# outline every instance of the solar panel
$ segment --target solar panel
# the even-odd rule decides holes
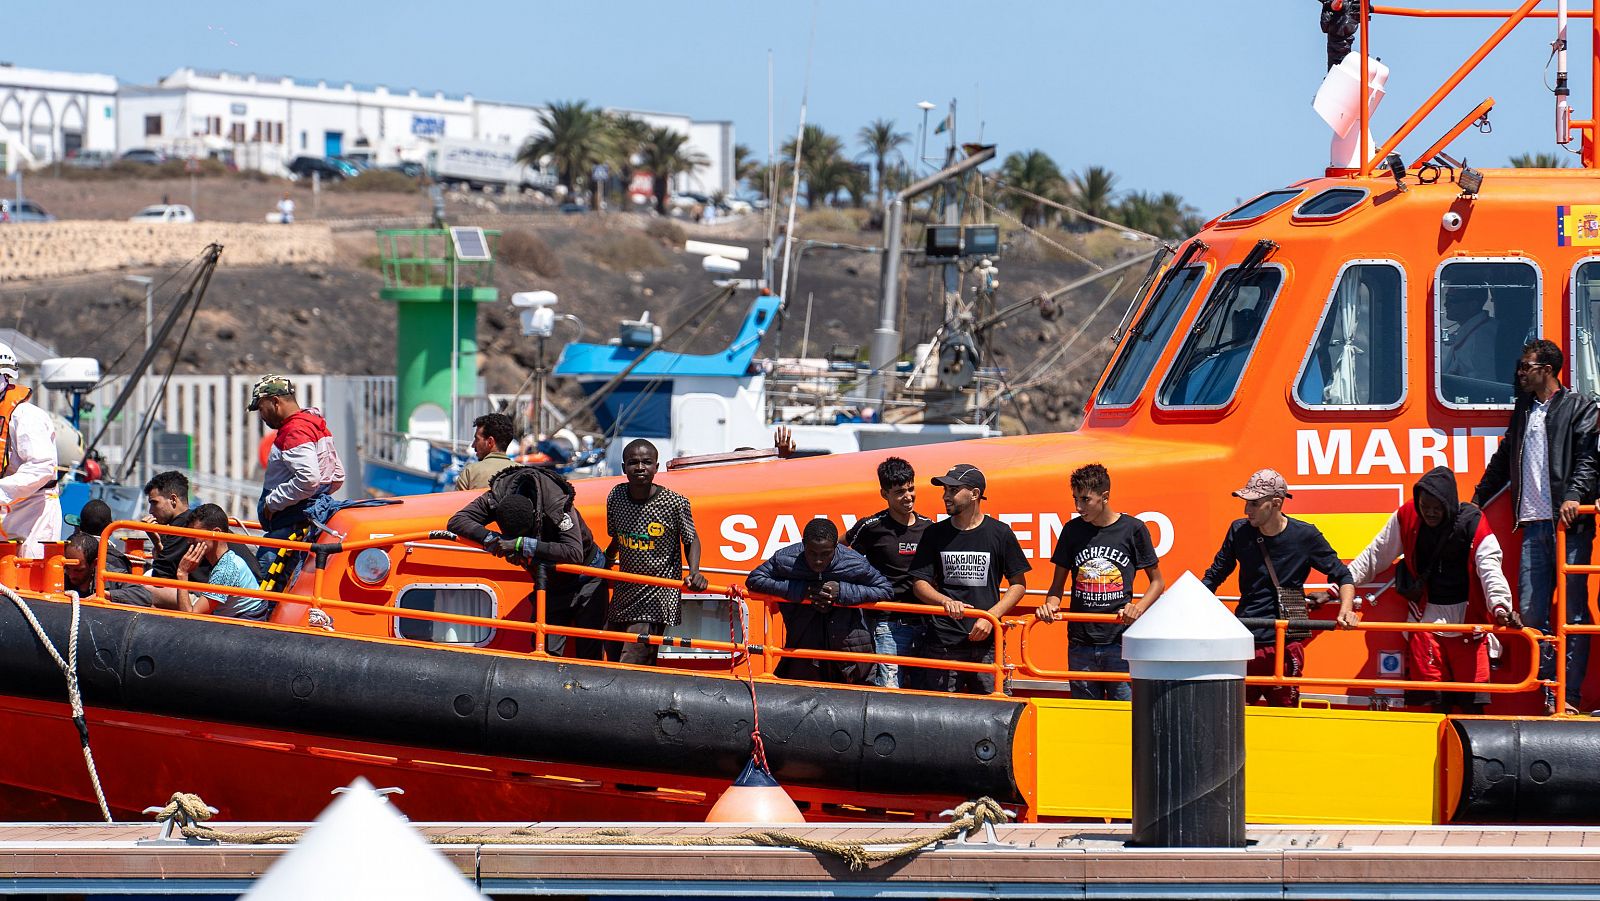
[[[485,262],[492,259],[486,236],[482,227],[451,227],[449,231],[455,252],[455,256],[458,261],[475,262]]]

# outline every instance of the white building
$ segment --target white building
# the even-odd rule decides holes
[[[116,77],[108,75],[60,72],[18,67],[0,62],[0,172],[8,174],[18,168],[55,162],[78,150],[116,151],[117,146]]]
[[[136,148],[162,149],[184,157],[203,151],[231,150],[238,165],[277,174],[295,156],[347,156],[386,165],[404,161],[424,161],[438,138],[480,141],[519,146],[540,131],[538,106],[480,100],[469,94],[392,89],[385,86],[180,68],[153,86],[124,86],[119,93],[116,146],[121,151]],[[656,125],[670,126],[689,136],[691,148],[705,155],[711,164],[684,178],[677,189],[710,193],[734,191],[732,124],[724,121],[698,122],[685,115],[619,110]]]

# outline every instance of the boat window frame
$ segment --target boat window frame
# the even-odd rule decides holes
[[[1162,356],[1168,351],[1168,347],[1161,347],[1141,380],[1137,391],[1133,392],[1128,402],[1113,404],[1102,401],[1106,380],[1110,378],[1123,354],[1129,351],[1125,337],[1122,346],[1118,347],[1108,363],[1106,372],[1094,389],[1093,406],[1095,410],[1122,411],[1131,409],[1139,404],[1159,368]],[[1188,318],[1197,315],[1197,311],[1191,312],[1194,299],[1207,285],[1207,279],[1212,276],[1213,263],[1209,260],[1200,259],[1187,265],[1183,269],[1199,269],[1200,273],[1196,279],[1195,288],[1185,306],[1175,311],[1175,320],[1172,334],[1167,339],[1168,345]],[[1159,280],[1152,284],[1152,292],[1142,306],[1130,329],[1130,334],[1144,323],[1144,319],[1157,299],[1153,289],[1159,284]],[[1174,274],[1174,281],[1182,275]]]
[[[1252,224],[1283,209],[1287,205],[1306,192],[1305,187],[1287,187],[1262,192],[1244,203],[1240,204],[1217,219],[1216,226],[1229,228]],[[1273,194],[1286,194],[1282,201],[1248,217],[1232,218],[1241,211]]]
[[[1303,224],[1321,224],[1348,216],[1361,207],[1371,196],[1371,190],[1365,187],[1351,186],[1337,186],[1324,189],[1299,203],[1291,214],[1291,221]],[[1358,192],[1360,196],[1350,204],[1342,209],[1331,213],[1316,213],[1312,214],[1302,213],[1301,209],[1323,196],[1334,193],[1352,192]]]
[[[1289,274],[1286,265],[1280,262],[1263,262],[1257,267],[1258,271],[1273,267],[1279,271],[1279,282],[1267,305],[1255,338],[1229,395],[1222,403],[1213,405],[1167,404],[1160,400],[1168,382],[1175,374],[1185,348],[1193,335],[1194,326],[1220,288],[1226,287],[1226,277],[1229,272],[1240,268],[1242,261],[1219,270],[1204,300],[1195,313],[1195,319],[1191,321],[1189,333],[1176,351],[1153,396],[1155,409],[1163,412],[1180,414],[1224,411],[1237,402],[1239,392],[1250,369],[1272,315],[1287,283]]]
[[[1573,374],[1573,349],[1579,346],[1577,333],[1578,319],[1576,312],[1578,292],[1578,273],[1584,265],[1593,264],[1600,265],[1600,254],[1593,254],[1577,259],[1571,268],[1568,283],[1569,292],[1565,311],[1569,321],[1567,330],[1569,339],[1568,347],[1564,349],[1566,381],[1570,383],[1569,388],[1577,390],[1576,378]]]
[[[1515,407],[1515,387],[1512,402],[1504,404],[1460,404],[1446,399],[1442,391],[1442,344],[1438,335],[1442,313],[1442,299],[1440,293],[1440,279],[1445,268],[1451,265],[1469,263],[1523,263],[1533,268],[1535,279],[1535,306],[1533,312],[1536,339],[1544,337],[1544,281],[1542,269],[1537,260],[1525,255],[1508,254],[1500,256],[1460,256],[1443,259],[1436,265],[1430,287],[1429,310],[1434,319],[1428,331],[1433,377],[1430,387],[1435,401],[1445,409],[1459,411],[1512,411]]]
[[[1355,411],[1384,412],[1397,410],[1404,406],[1409,398],[1409,286],[1407,268],[1397,260],[1378,258],[1359,258],[1344,262],[1337,272],[1301,363],[1290,386],[1290,393],[1293,403],[1300,409],[1310,413],[1334,411]],[[1299,386],[1313,357],[1316,345],[1346,272],[1353,266],[1390,266],[1400,273],[1401,336],[1401,395],[1395,403],[1386,405],[1354,404],[1334,404],[1312,405],[1306,403],[1299,397]]]
[[[402,619],[413,619],[399,614],[405,611],[400,602],[409,591],[420,589],[434,590],[455,589],[474,589],[483,591],[489,596],[490,606],[489,618],[499,618],[499,596],[493,585],[483,582],[439,582],[420,581],[407,584],[396,589],[392,605],[398,614],[392,617],[392,633],[395,638],[412,643],[432,646],[455,647],[486,647],[494,641],[499,631],[497,627],[487,627],[490,633],[483,641],[474,643],[464,642],[446,642],[412,638],[402,634],[400,624]],[[439,621],[421,620],[436,623]]]

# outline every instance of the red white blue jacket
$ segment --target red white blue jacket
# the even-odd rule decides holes
[[[344,482],[345,473],[332,436],[320,411],[314,408],[304,408],[290,415],[279,428],[267,460],[261,506],[269,513],[275,513],[324,493],[337,492]]]

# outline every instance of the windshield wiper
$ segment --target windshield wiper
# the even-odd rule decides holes
[[[1189,242],[1183,252],[1163,274],[1155,286],[1149,292],[1147,296],[1151,298],[1159,298],[1178,274],[1183,272],[1196,256],[1209,249],[1205,243],[1197,238]],[[1147,306],[1146,313],[1130,328],[1129,336],[1137,335],[1142,331],[1154,308]],[[1120,340],[1120,336],[1113,334],[1113,340]],[[1136,304],[1140,294],[1135,294]],[[1129,313],[1134,309],[1130,306]],[[1156,270],[1152,268],[1151,275]],[[1160,261],[1158,257],[1157,267]]]

